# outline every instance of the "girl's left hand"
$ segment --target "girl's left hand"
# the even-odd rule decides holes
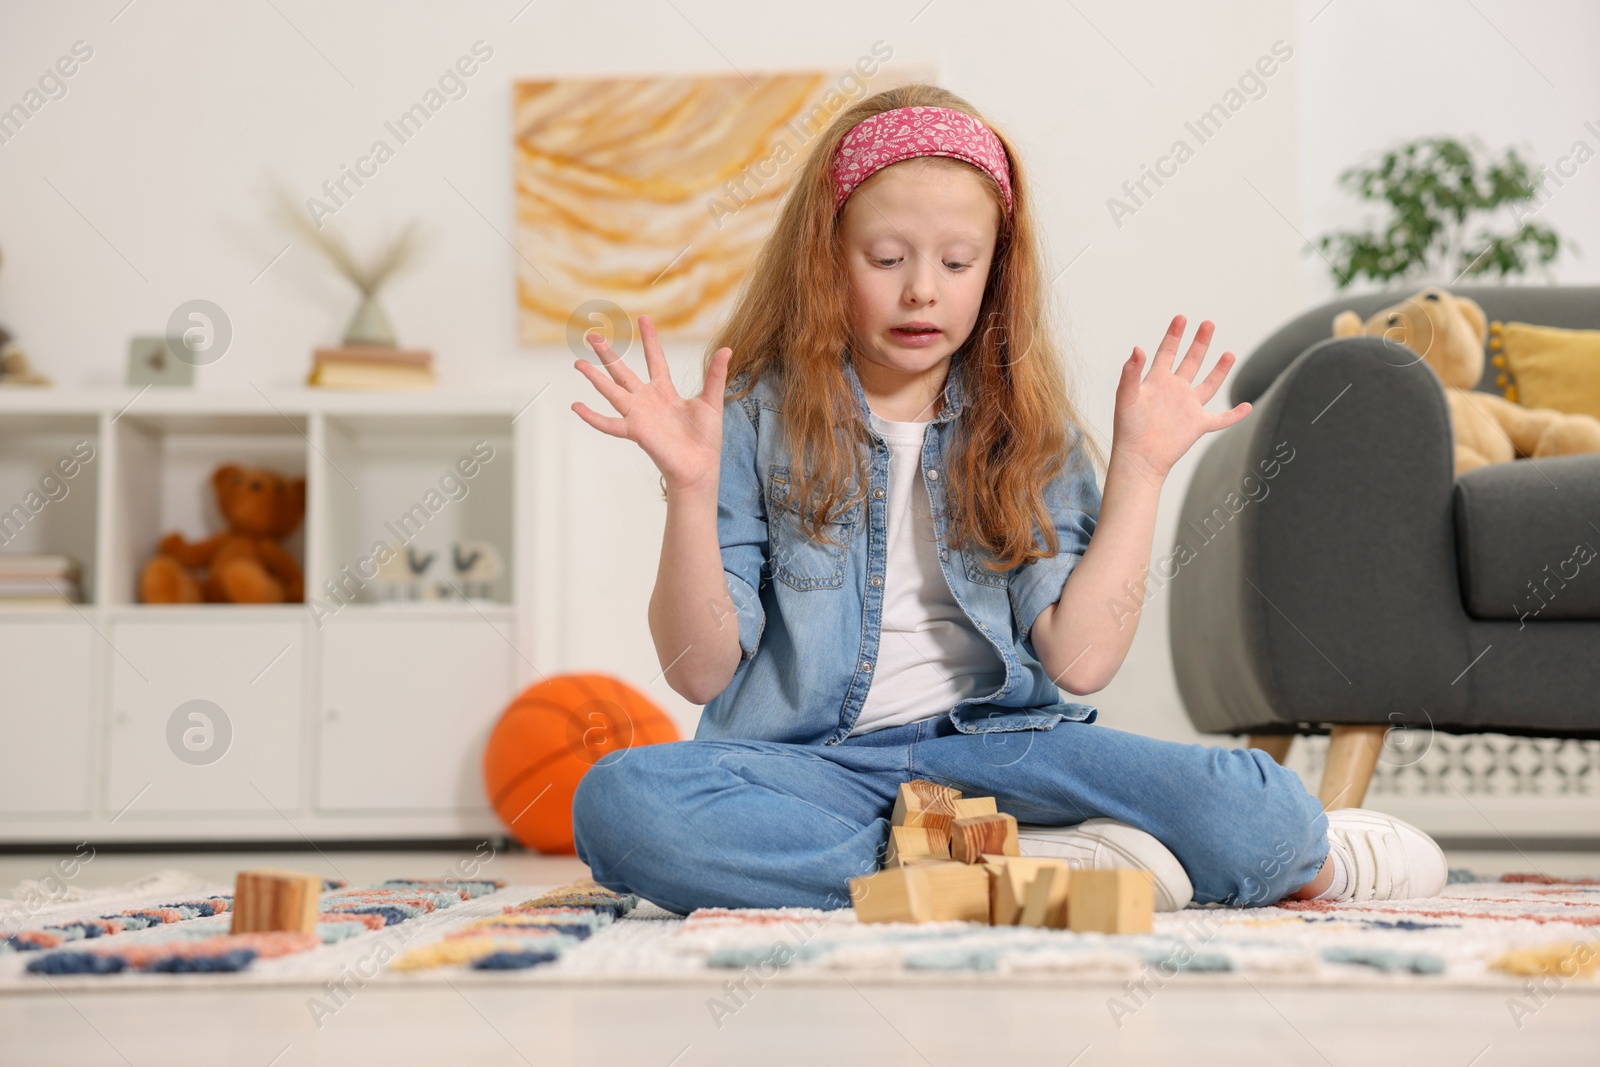
[[[1192,383],[1205,357],[1215,326],[1210,320],[1202,322],[1189,349],[1175,369],[1171,366],[1186,325],[1185,316],[1177,315],[1160,344],[1148,376],[1142,376],[1146,355],[1138,346],[1124,366],[1116,394],[1112,455],[1123,454],[1136,461],[1145,473],[1165,477],[1180,457],[1205,433],[1227,428],[1244,418],[1253,406],[1245,401],[1224,413],[1210,414],[1203,407],[1217,391],[1236,358],[1232,352],[1224,352],[1206,378],[1197,385]]]

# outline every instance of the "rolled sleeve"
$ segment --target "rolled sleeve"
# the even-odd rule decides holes
[[[1042,611],[1059,600],[1067,580],[1087,549],[1096,525],[1101,504],[1101,494],[1088,453],[1082,446],[1082,431],[1075,430],[1072,447],[1064,467],[1046,486],[1044,496],[1057,533],[1059,549],[1056,555],[1035,560],[1017,570],[1009,581],[1010,597],[1021,641],[1028,641],[1034,623]]]
[[[718,501],[718,539],[729,592],[736,611],[742,661],[754,657],[765,622],[765,613],[759,592],[769,549],[767,517],[757,462],[756,427],[751,415],[756,405],[733,400],[724,402],[723,434]]]

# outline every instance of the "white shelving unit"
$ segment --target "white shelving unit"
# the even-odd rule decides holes
[[[144,393],[0,389],[0,525],[0,552],[67,552],[83,565],[84,603],[69,607],[0,609],[0,742],[9,758],[0,779],[0,842],[416,839],[502,833],[482,791],[480,760],[488,733],[511,697],[540,675],[534,667],[558,633],[553,604],[536,609],[535,590],[552,588],[556,553],[536,550],[553,532],[536,462],[554,443],[550,422],[515,396],[343,393],[308,390],[270,394],[151,389]],[[175,529],[194,541],[218,530],[209,474],[228,461],[307,478],[307,519],[285,545],[306,571],[306,604],[159,606],[138,603],[138,574],[164,534]],[[474,601],[383,601],[364,561],[378,542],[448,557],[458,542],[485,542],[500,550],[504,571]],[[88,446],[93,457],[34,497],[37,513],[23,504],[60,459]],[[222,711],[196,720],[176,712],[194,700]],[[172,739],[173,721],[196,730],[190,750]]]

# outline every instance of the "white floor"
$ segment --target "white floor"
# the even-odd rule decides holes
[[[1118,988],[923,990],[862,985],[846,990],[784,986],[780,977],[718,1025],[707,1006],[715,987],[528,990],[507,988],[364,990],[319,1029],[307,1006],[307,989],[159,994],[141,992],[41,993],[0,997],[0,1065],[117,1065],[287,1067],[303,1064],[494,1064],[517,1065],[577,1064],[691,1067],[707,1064],[827,1064],[1094,1067],[1101,1064],[1293,1064],[1406,1067],[1589,1064],[1600,1062],[1600,998],[1554,994],[1518,1027],[1504,994],[1283,990],[1264,984],[1248,992],[1163,988],[1119,1028],[1106,1008]],[[241,866],[288,866],[364,883],[394,876],[441,876],[471,852],[99,855],[73,879],[83,889],[115,884],[167,866],[227,882]],[[1600,875],[1600,854],[1451,853],[1450,865],[1487,873],[1538,869],[1550,874]],[[519,854],[497,855],[481,873],[519,883],[562,883],[585,874],[581,863]],[[56,860],[47,856],[0,856],[0,889],[44,875]]]

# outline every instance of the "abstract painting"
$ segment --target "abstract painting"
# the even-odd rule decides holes
[[[550,344],[581,335],[584,328],[613,326],[591,311],[613,306],[631,320],[648,313],[664,337],[705,338],[714,330],[747,271],[805,154],[838,112],[880,90],[913,81],[933,81],[937,72],[927,64],[883,66],[881,53],[840,71],[629,78],[569,78],[519,81],[513,85],[513,162],[519,337],[524,345]]]

